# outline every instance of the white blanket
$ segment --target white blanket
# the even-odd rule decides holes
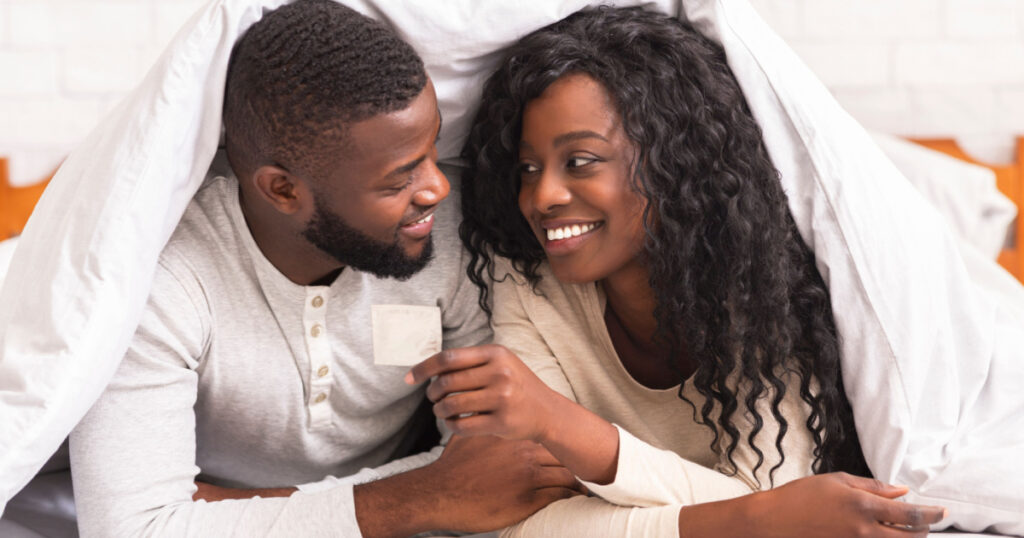
[[[911,500],[950,507],[950,522],[972,531],[995,525],[995,530],[1024,534],[1024,468],[1019,465],[1024,445],[1024,403],[1018,388],[1024,378],[1024,327],[1013,323],[1001,300],[971,280],[953,235],[866,135],[744,0],[658,0],[652,7],[685,15],[725,46],[731,64],[763,129],[770,154],[781,173],[799,229],[815,252],[820,270],[829,285],[841,335],[845,379],[868,462],[879,479],[911,485]],[[148,292],[157,257],[208,167],[218,141],[226,63],[234,40],[264,12],[286,0],[213,0],[186,25],[144,81],[65,162],[40,202],[25,231],[0,295],[0,507],[31,478],[104,388],[128,344]],[[363,12],[391,23],[423,56],[436,87],[445,123],[440,149],[442,157],[454,158],[462,142],[481,82],[498,59],[498,50],[528,31],[554,21],[588,4],[582,0],[510,2],[383,0],[345,2]]]

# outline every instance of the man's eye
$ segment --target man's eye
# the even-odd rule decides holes
[[[413,182],[414,178],[413,174],[409,173],[404,182],[395,184],[391,186],[388,190],[395,193],[398,193],[403,191],[410,186]]]

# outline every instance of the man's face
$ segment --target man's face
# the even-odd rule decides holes
[[[338,166],[325,174],[327,181],[314,190],[315,210],[302,235],[318,248],[345,265],[381,276],[404,279],[423,268],[430,259],[432,246],[430,238],[434,211],[450,190],[447,180],[436,165],[437,153],[435,145],[441,122],[432,83],[428,82],[424,89],[408,107],[396,112],[378,115],[350,126]]]

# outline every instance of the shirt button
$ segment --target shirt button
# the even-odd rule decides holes
[[[321,296],[317,296],[312,299],[312,303],[311,303],[314,308],[318,308],[322,306],[324,302],[323,298]]]
[[[326,398],[326,394],[322,393],[320,393],[314,398],[314,403],[322,403]]]
[[[318,324],[316,324],[311,327],[310,332],[311,336],[315,338],[315,337],[319,337],[322,332],[322,327]]]
[[[328,366],[325,365],[320,367],[317,371],[317,376],[322,378],[328,374],[329,370]]]

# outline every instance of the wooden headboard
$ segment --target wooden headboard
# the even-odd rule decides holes
[[[1018,216],[1014,222],[1006,244],[998,259],[999,264],[1024,284],[1024,254],[1022,250],[1024,239],[1024,216],[1019,213],[1024,210],[1024,137],[1016,137],[1014,162],[1003,164],[993,164],[982,162],[971,157],[952,138],[910,139],[921,145],[971,163],[991,169],[996,174],[997,188],[1018,207]]]
[[[0,241],[20,234],[24,227],[35,205],[49,181],[50,177],[26,187],[14,187],[10,185],[8,163],[7,158],[0,158]]]

